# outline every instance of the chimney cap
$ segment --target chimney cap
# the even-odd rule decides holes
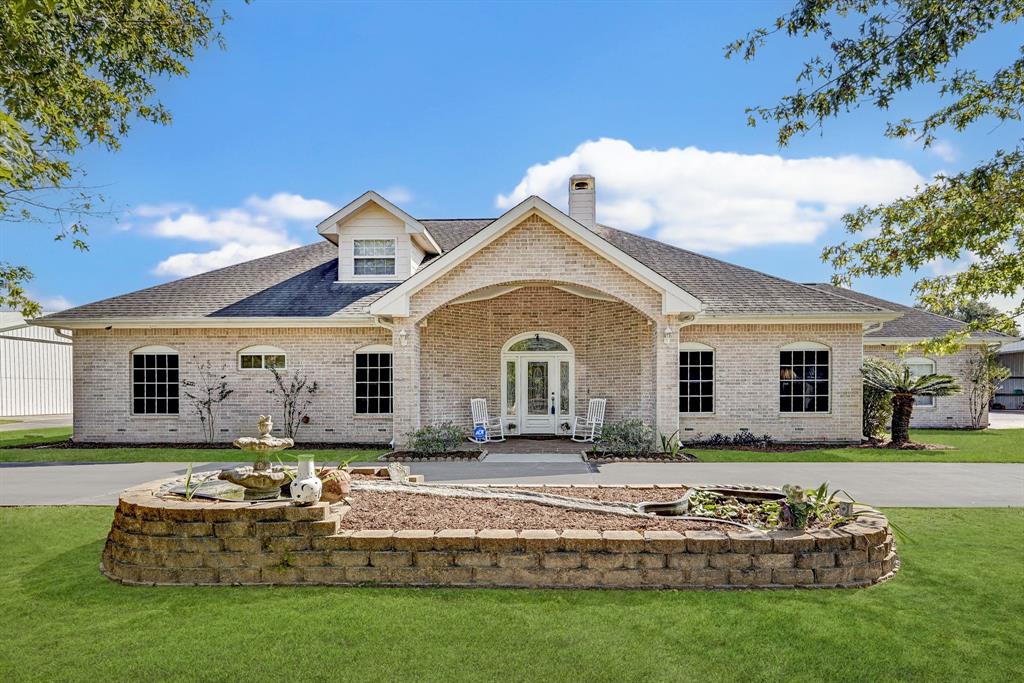
[[[583,174],[578,174],[570,177],[570,189],[577,191],[591,190],[595,189],[595,178],[593,175]]]

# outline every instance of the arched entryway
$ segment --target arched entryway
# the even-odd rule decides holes
[[[528,434],[563,434],[569,432],[574,417],[575,395],[575,352],[568,340],[554,333],[545,331],[533,331],[513,336],[502,347],[500,377],[502,390],[501,415],[509,433]]]

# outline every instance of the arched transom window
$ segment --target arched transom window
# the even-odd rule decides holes
[[[530,337],[513,342],[507,349],[508,352],[564,352],[568,351],[565,344],[555,339],[537,334]]]

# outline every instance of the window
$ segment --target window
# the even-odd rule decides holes
[[[286,368],[286,356],[284,350],[271,346],[252,346],[241,350],[239,353],[239,369],[257,369],[274,367],[280,369]]]
[[[389,346],[372,346],[359,350],[355,356],[355,414],[392,414],[392,352]]]
[[[706,345],[694,343],[685,343],[679,345],[679,412],[694,414],[714,412],[714,350]]]
[[[353,244],[354,254],[354,275],[396,275],[396,241],[392,239],[356,239]]]
[[[823,345],[808,343],[787,345],[780,352],[780,412],[785,413],[829,413],[829,349]]]
[[[509,346],[507,352],[566,352],[567,350],[564,344],[556,340],[540,336],[540,334],[535,334],[534,336],[518,341]]]
[[[179,357],[174,349],[158,346],[148,346],[132,351],[132,413],[136,415],[177,415],[179,411]]]
[[[925,358],[910,358],[904,360],[903,364],[909,369],[912,377],[916,378],[935,373],[935,361]],[[935,396],[917,396],[915,399],[915,406],[920,407],[930,407],[935,405]]]

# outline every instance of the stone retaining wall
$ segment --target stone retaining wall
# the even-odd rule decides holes
[[[886,517],[867,507],[855,522],[834,530],[749,532],[687,531],[636,531],[464,529],[426,530],[342,530],[339,525],[347,507],[342,504],[296,507],[286,502],[256,504],[177,500],[158,496],[166,480],[123,492],[102,557],[101,572],[125,584],[169,585],[304,584],[354,585],[615,588],[752,588],[867,586],[890,577],[899,567]]]

